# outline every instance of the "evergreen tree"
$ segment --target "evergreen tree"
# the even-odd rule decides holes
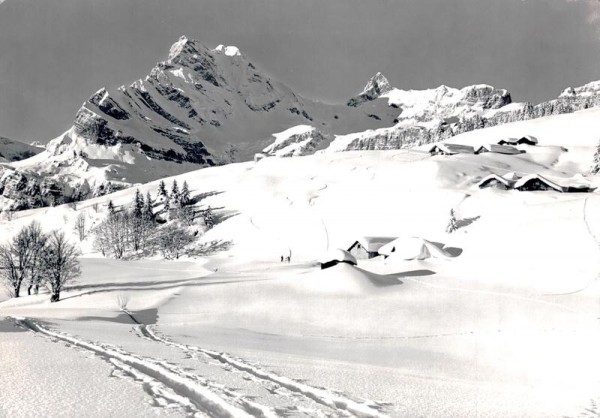
[[[190,202],[190,193],[187,181],[184,181],[183,184],[180,196],[180,204],[182,207],[188,205]]]
[[[168,214],[169,210],[170,210],[171,204],[168,194],[164,202],[164,212]]]
[[[447,227],[446,230],[447,233],[451,233],[457,230],[458,229],[458,225],[454,210],[452,209],[451,208],[450,215],[450,219]]]
[[[159,184],[158,193],[158,197],[160,198],[161,196],[165,198],[168,198],[168,194],[166,188],[166,186],[163,180],[161,180]]]
[[[203,218],[207,229],[211,229],[214,227],[215,223],[214,215],[212,210],[210,206],[208,206],[208,208],[204,211]]]
[[[144,206],[144,198],[139,189],[136,189],[136,191],[134,199],[133,216],[136,218],[141,219],[142,217]]]
[[[600,171],[600,141],[597,147],[593,158],[593,162],[591,170],[591,174],[595,175],[599,173]]]
[[[153,202],[151,198],[149,191],[146,196],[146,198],[143,209],[143,217],[146,222],[149,222],[154,220],[153,206]]]
[[[171,199],[174,201],[172,202],[175,206],[175,207],[179,206],[180,202],[180,194],[177,182],[176,180],[173,180],[173,182],[171,190]]]
[[[111,216],[115,214],[116,212],[114,205],[111,199],[108,203],[107,207],[109,216]]]

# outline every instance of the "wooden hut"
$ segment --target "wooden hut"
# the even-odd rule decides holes
[[[445,155],[468,154],[473,154],[476,152],[472,146],[455,144],[440,143],[436,144],[429,148],[428,152],[432,155]]]
[[[490,174],[482,179],[478,184],[478,187],[482,189],[485,188],[497,188],[501,189],[506,190],[512,189],[517,180],[518,179],[513,179],[509,177],[501,176],[494,174]]]
[[[508,145],[490,144],[486,144],[488,145],[483,145],[476,150],[474,154],[480,154],[489,152],[491,153],[495,153],[509,155],[513,155],[522,153],[526,152],[524,150],[520,150],[512,146]]]
[[[514,188],[520,191],[549,191],[553,190],[559,192],[565,192],[566,190],[563,186],[557,183],[546,178],[536,174],[532,174],[524,177],[519,180],[515,183]]]
[[[349,252],[342,249],[335,249],[335,250],[328,252],[328,254],[321,259],[320,263],[321,269],[325,269],[330,268],[338,264],[344,263],[356,266],[357,262],[356,258],[351,254]]]
[[[529,145],[534,146],[538,144],[538,139],[530,135],[520,137],[516,138],[512,137],[502,139],[498,141],[498,145],[509,145],[513,146],[520,145]]]

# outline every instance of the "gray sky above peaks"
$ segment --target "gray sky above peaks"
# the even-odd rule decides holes
[[[455,87],[483,83],[509,89],[515,100],[536,102],[555,97],[567,86],[577,86],[600,78],[600,15],[597,1],[545,0],[88,0],[0,0],[0,135],[26,141],[51,139],[69,127],[78,108],[93,93],[103,86],[115,87],[145,76],[157,62],[166,59],[170,45],[182,35],[197,39],[213,49],[219,44],[236,45],[264,70],[306,96],[332,102],[344,101],[361,90],[371,76],[381,70],[393,86],[405,89],[429,88],[444,84]]]

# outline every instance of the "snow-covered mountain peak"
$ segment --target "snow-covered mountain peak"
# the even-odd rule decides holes
[[[368,82],[365,86],[363,90],[359,95],[354,97],[348,102],[348,106],[356,107],[361,105],[363,103],[374,100],[387,93],[393,89],[386,77],[381,74],[381,72],[377,72]]]
[[[197,40],[190,39],[183,35],[176,43],[171,46],[168,58],[167,63],[171,64],[189,66],[197,62],[201,62],[208,55],[210,55],[210,49]]]
[[[600,93],[600,81],[594,81],[579,87],[574,88],[570,87],[566,88],[559,97],[560,98],[578,97],[581,98],[596,96]]]
[[[239,56],[242,54],[241,53],[238,47],[234,46],[225,46],[221,44],[216,47],[214,51],[222,53],[227,56]]]
[[[387,78],[383,76],[381,72],[377,72],[368,82],[363,90],[362,94],[370,94],[378,97],[390,91],[392,88]]]

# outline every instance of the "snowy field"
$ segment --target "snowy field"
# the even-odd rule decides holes
[[[82,277],[63,293],[61,302],[50,304],[47,293],[0,302],[0,416],[114,417],[169,416],[549,417],[599,416],[600,389],[600,281],[600,196],[596,193],[521,192],[477,188],[478,181],[490,174],[536,174],[564,180],[589,171],[600,125],[600,111],[593,110],[477,131],[454,138],[450,142],[474,145],[493,142],[505,136],[534,134],[541,144],[518,155],[483,154],[432,157],[422,151],[347,152],[294,158],[274,158],[201,170],[174,177],[188,182],[193,194],[203,194],[202,205],[211,205],[221,221],[203,236],[195,256],[176,261],[106,259],[93,252],[90,239],[82,243]],[[445,249],[423,259],[406,260],[410,245],[401,254],[321,270],[317,261],[330,249],[346,248],[363,235],[424,239]],[[84,212],[95,222],[103,218],[109,198],[118,206],[130,204],[134,188],[81,203],[76,210],[65,206],[23,212],[0,224],[3,239],[36,218],[46,229],[61,228],[77,239],[72,227],[78,212]],[[450,210],[454,211],[460,228],[448,234]],[[140,191],[156,194],[158,182],[140,185]],[[280,257],[290,255],[291,263],[280,263]],[[598,178],[589,177],[585,179],[600,187]]]

